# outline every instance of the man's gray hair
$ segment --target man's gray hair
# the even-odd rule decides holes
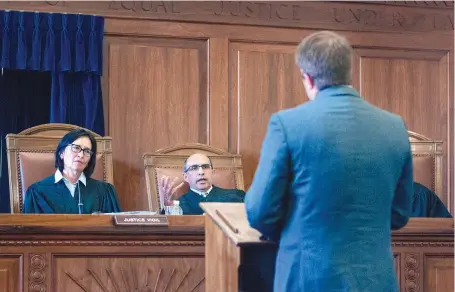
[[[296,62],[300,69],[305,73],[309,75],[313,78],[315,85],[319,90],[328,87],[336,85],[349,85],[351,82],[351,62],[352,48],[346,39],[342,36],[330,31],[322,31],[311,35],[303,39],[297,48],[295,56]]]

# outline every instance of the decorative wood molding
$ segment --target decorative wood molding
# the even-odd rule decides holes
[[[59,123],[47,123],[49,124],[44,124],[32,127],[24,130],[17,134],[20,135],[42,135],[44,132],[44,136],[50,132],[69,132],[76,129],[83,129],[88,132],[92,134],[95,137],[101,138],[102,137],[98,134],[86,128],[81,127],[76,125]]]
[[[201,241],[54,241],[50,240],[32,241],[5,241],[0,241],[0,246],[205,246],[205,243]]]
[[[177,153],[182,150],[185,151],[204,151],[217,155],[221,155],[240,156],[238,155],[232,154],[225,151],[212,146],[206,144],[196,143],[187,143],[183,144],[179,144],[174,146],[158,149],[154,154],[164,154]],[[145,157],[152,154],[145,154],[142,156]]]
[[[5,279],[17,283],[15,290],[33,292],[68,291],[149,292],[153,291],[162,292],[219,291],[209,286],[213,278],[205,277],[205,238],[199,229],[195,229],[196,225],[204,228],[206,216],[170,216],[169,232],[164,234],[152,228],[146,229],[112,228],[112,216],[49,215],[45,216],[29,215],[5,215],[0,218],[0,232],[2,236],[0,243],[0,268],[6,269],[9,274]],[[441,281],[441,288],[453,282],[453,277],[450,273],[453,269],[453,219],[441,218],[412,218],[404,228],[393,232],[392,241],[395,269],[396,275],[403,292],[426,292],[424,279],[428,278],[427,282]],[[256,242],[254,247],[259,254],[271,252],[271,246]],[[434,259],[430,274],[427,269],[428,258]],[[436,273],[440,268],[447,268],[442,276]],[[226,258],[232,259],[233,251],[228,250]],[[238,267],[238,261],[232,261],[233,267],[232,272]],[[229,262],[221,262],[227,272]],[[86,234],[74,232],[79,229],[86,230]],[[38,227],[32,234],[28,227]],[[212,235],[209,229],[207,237]]]
[[[454,247],[454,242],[392,242],[392,247]]]
[[[27,245],[36,246],[205,246],[204,242],[196,241],[54,241],[51,240],[47,241],[0,241],[0,246],[29,246]],[[454,242],[392,242],[392,247],[454,247]]]
[[[133,271],[127,272],[122,268],[117,274],[121,274],[121,279],[114,277],[114,272],[106,267],[105,272],[107,275],[108,281],[103,281],[99,274],[91,269],[86,269],[90,276],[104,292],[111,291],[106,287],[110,287],[109,280],[116,292],[121,292],[120,288],[122,285],[131,291],[149,291],[154,288],[155,292],[158,286],[164,286],[165,287],[163,291],[166,291],[170,284],[177,281],[178,283],[174,291],[177,291],[188,277],[192,269],[190,267],[184,275],[177,279],[175,275],[178,270],[179,269],[173,268],[170,276],[165,279],[161,277],[163,269],[160,269],[155,280],[149,281],[150,269],[147,269],[145,285],[139,288],[139,279],[137,278],[138,274]],[[71,281],[85,292],[89,292],[89,289],[69,271],[64,272]],[[193,291],[204,282],[205,278],[204,275],[192,288],[190,291]],[[135,283],[135,287],[129,287],[128,283]]]
[[[9,1],[0,3],[0,9],[13,9],[29,11],[35,10],[39,11],[81,13],[102,15],[108,18],[140,18],[162,20],[253,25],[341,30],[386,31],[454,31],[454,16],[450,1],[443,2],[438,6],[434,1],[427,1],[421,4],[395,1],[397,3],[377,2],[309,2],[301,1],[297,2],[223,1],[206,2],[166,1],[92,1],[89,6],[85,1],[71,1],[21,2]],[[425,11],[421,8],[430,8]],[[403,5],[407,6],[404,10]]]
[[[29,254],[30,261],[29,288],[29,292],[46,292],[46,269],[45,271],[46,265],[45,254]]]
[[[419,291],[419,254],[413,253],[406,253],[405,256],[405,291],[408,292],[415,292]]]

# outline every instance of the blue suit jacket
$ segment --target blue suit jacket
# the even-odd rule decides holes
[[[319,291],[323,292],[343,291],[374,292],[398,291],[391,248],[391,229],[399,229],[407,223],[410,214],[413,188],[412,159],[406,126],[400,117],[375,107],[364,101],[352,87],[336,86],[321,90],[315,100],[275,114],[271,117],[253,182],[245,198],[248,219],[252,227],[279,242],[274,285],[274,291],[281,292]]]

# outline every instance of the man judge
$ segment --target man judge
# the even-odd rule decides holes
[[[209,157],[200,153],[195,153],[186,159],[183,166],[183,179],[188,183],[190,190],[179,198],[180,204],[184,215],[202,215],[204,211],[200,208],[199,203],[204,202],[243,202],[245,194],[244,190],[232,189],[226,189],[213,185],[213,166]],[[183,186],[182,182],[179,186],[177,177],[172,182],[169,177],[163,176],[159,182],[159,191],[166,205],[171,205],[170,198],[174,195],[176,190]]]

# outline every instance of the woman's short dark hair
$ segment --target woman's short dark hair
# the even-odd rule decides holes
[[[90,139],[92,146],[91,150],[93,154],[92,154],[88,163],[86,167],[83,171],[87,178],[91,176],[94,171],[96,163],[96,159],[97,145],[93,135],[84,129],[75,129],[65,135],[60,141],[55,152],[55,167],[63,173],[64,165],[64,161],[59,155],[64,152],[65,148],[76,140],[82,137],[87,137]]]

